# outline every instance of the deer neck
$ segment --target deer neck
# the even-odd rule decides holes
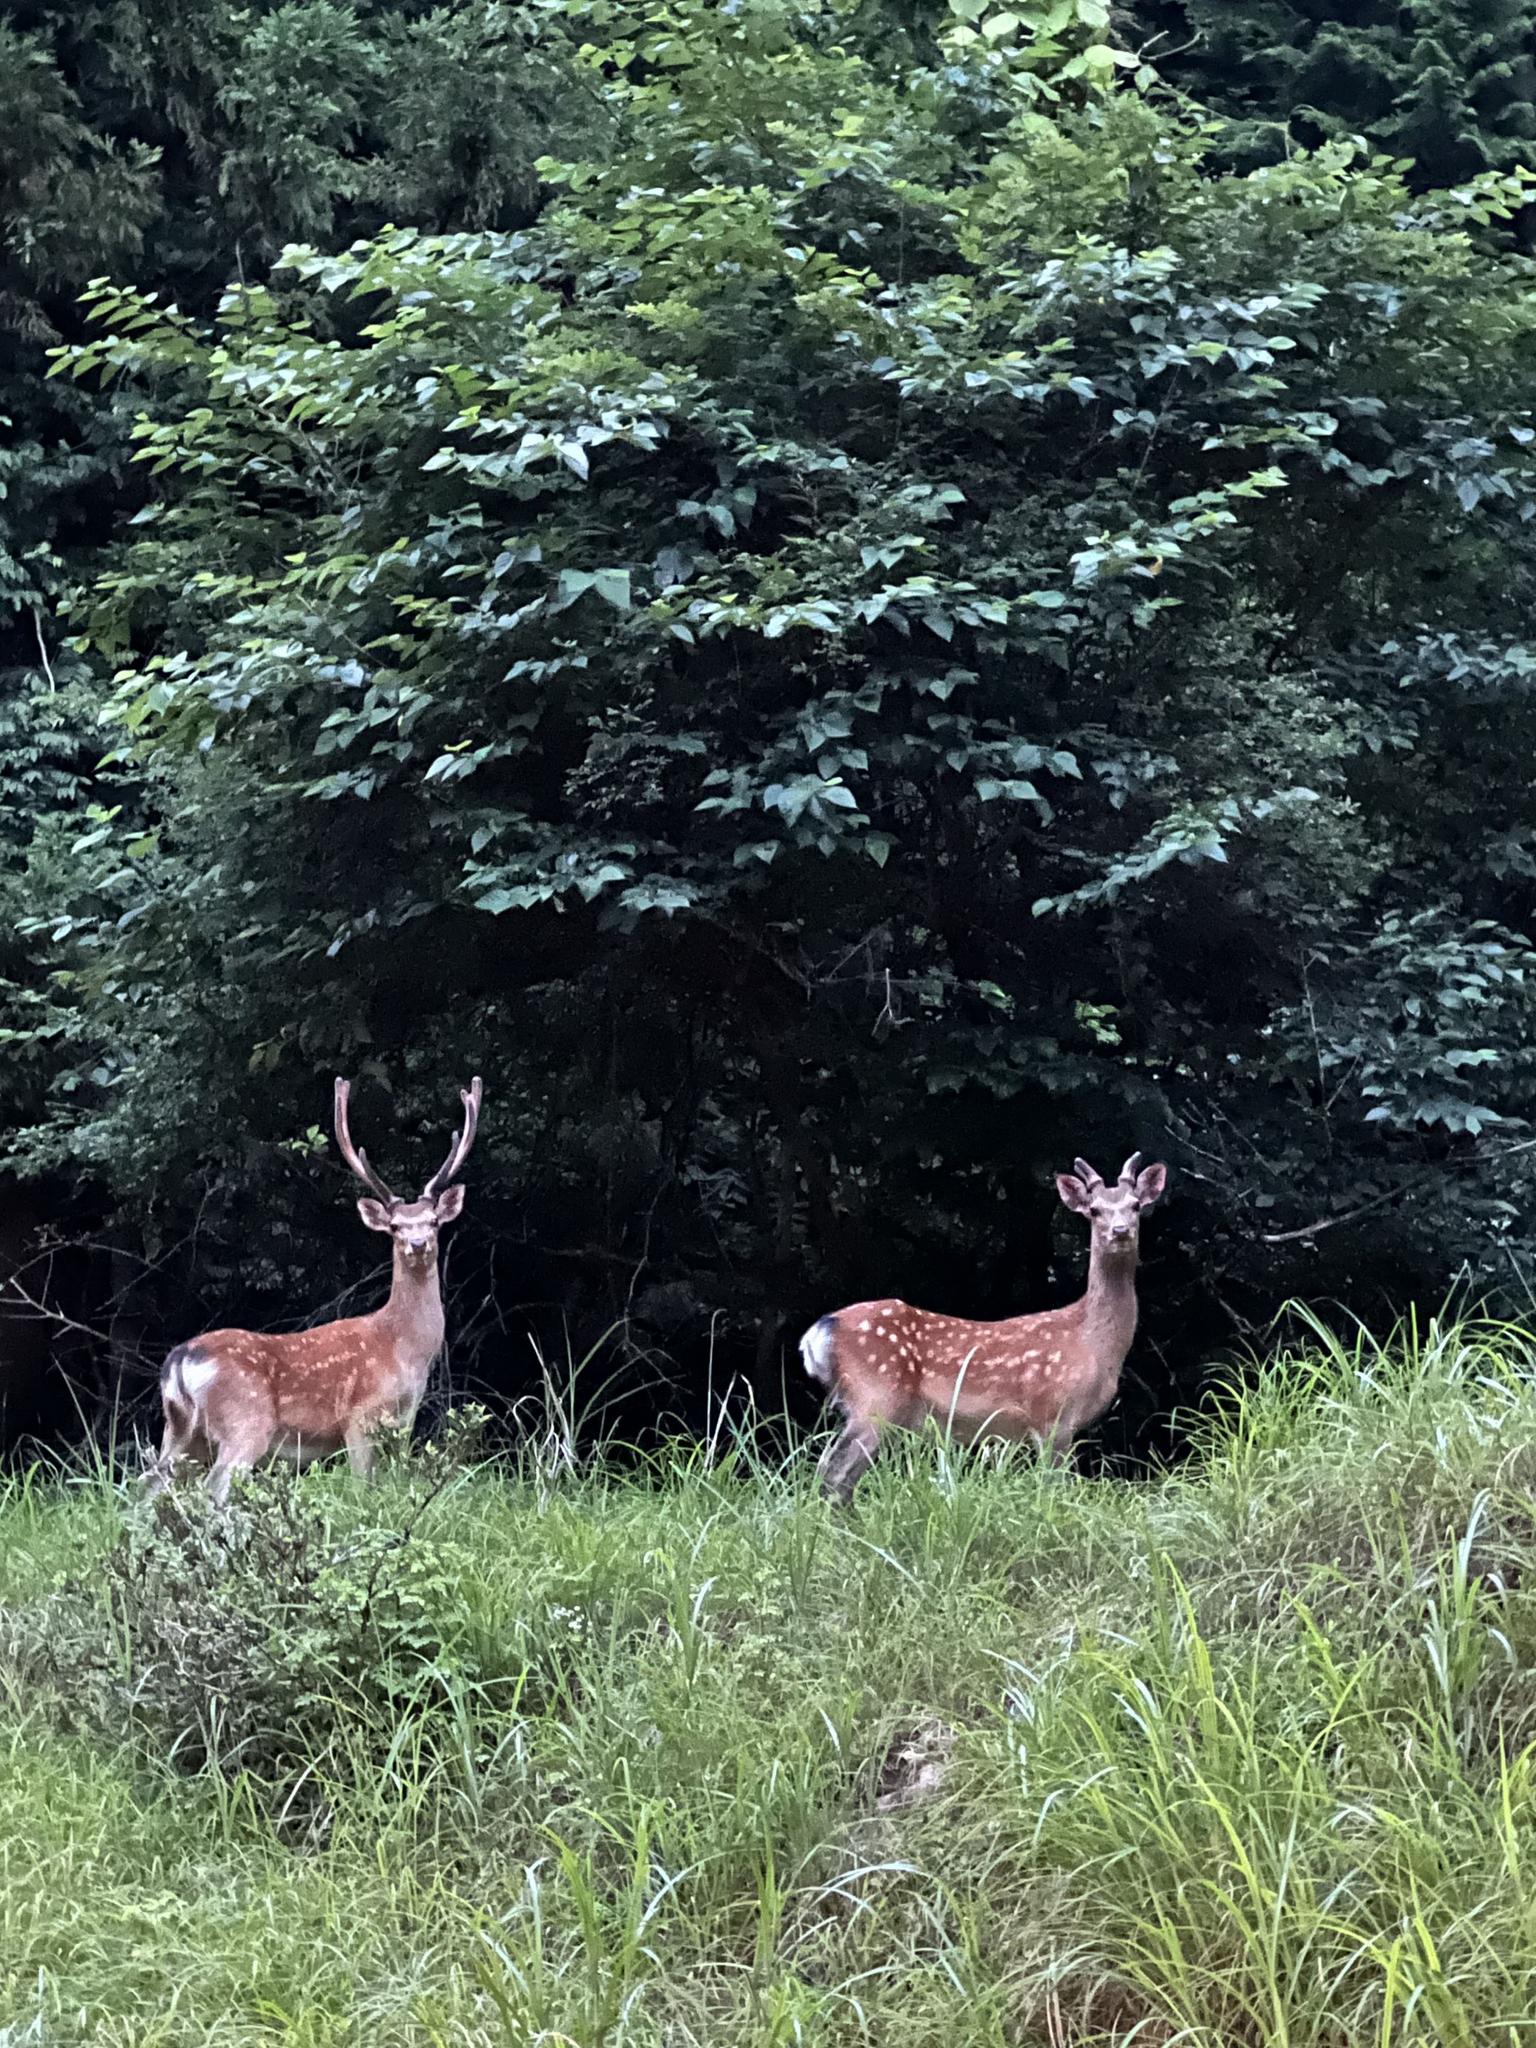
[[[1083,1330],[1089,1348],[1101,1367],[1117,1375],[1134,1338],[1137,1321],[1136,1275],[1137,1259],[1135,1253],[1111,1253],[1101,1248],[1096,1238],[1091,1246],[1088,1286],[1081,1303]]]
[[[389,1298],[377,1313],[380,1323],[390,1331],[398,1355],[424,1372],[441,1347],[444,1334],[444,1318],[437,1258],[425,1264],[412,1263],[398,1247],[394,1252],[392,1289]]]

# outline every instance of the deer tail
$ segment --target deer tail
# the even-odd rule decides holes
[[[837,1328],[837,1318],[827,1314],[810,1327],[801,1338],[799,1347],[805,1371],[812,1380],[824,1386],[831,1387],[836,1377],[835,1360],[835,1339]]]
[[[181,1433],[190,1432],[198,1419],[198,1394],[210,1376],[205,1366],[201,1372],[194,1370],[193,1383],[189,1385],[186,1368],[197,1363],[198,1355],[191,1344],[175,1346],[165,1359],[161,1376],[161,1394],[166,1417]]]

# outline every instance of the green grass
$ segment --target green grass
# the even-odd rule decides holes
[[[1212,1425],[1198,1459],[1165,1480],[1117,1484],[913,1445],[886,1457],[841,1518],[814,1498],[809,1456],[775,1470],[733,1445],[672,1452],[636,1473],[557,1462],[469,1472],[430,1492],[404,1467],[364,1495],[337,1471],[256,1483],[236,1505],[354,1561],[409,1517],[420,1566],[369,1668],[342,1678],[323,1622],[329,1579],[282,1595],[293,1719],[273,1748],[222,1749],[216,1703],[179,1728],[164,1662],[207,1647],[196,1591],[140,1641],[110,1591],[125,1525],[144,1536],[149,1512],[102,1476],[19,1480],[0,1499],[0,2043],[196,2048],[205,2043],[771,2048],[769,2044],[1285,2044],[1297,2048],[1536,2042],[1536,1341],[1517,1329],[1463,1324],[1284,1355]],[[69,1648],[51,1663],[37,1651],[57,1620],[100,1636],[122,1711],[91,1707]]]

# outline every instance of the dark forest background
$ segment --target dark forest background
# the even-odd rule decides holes
[[[1115,1443],[1145,1445],[1211,1359],[1298,1295],[1380,1318],[1463,1285],[1522,1308],[1536,1267],[1530,1077],[1536,1054],[1536,642],[1530,638],[1536,499],[1536,0],[1258,0],[806,1],[413,4],[413,0],[38,0],[0,18],[0,989],[4,1437],[66,1433],[148,1398],[163,1348],[213,1323],[293,1324],[384,1284],[327,1134],[331,1075],[357,1075],[356,1131],[393,1181],[432,1170],[471,1071],[487,1100],[448,1273],[453,1385],[506,1401],[592,1346],[687,1420],[735,1374],[777,1406],[806,1320],[868,1292],[986,1317],[1075,1292],[1086,1250],[1050,1179],[1077,1152],[1112,1170],[1133,1147],[1170,1161],[1173,1192],[1148,1234],[1144,1333]]]

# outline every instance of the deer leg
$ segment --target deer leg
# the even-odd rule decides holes
[[[1043,1463],[1057,1468],[1069,1465],[1072,1459],[1073,1439],[1069,1432],[1053,1430],[1037,1435],[1035,1441]]]
[[[238,1437],[221,1441],[217,1447],[217,1453],[209,1478],[209,1491],[214,1502],[220,1506],[227,1500],[233,1475],[237,1471],[251,1471],[268,1447],[269,1438],[264,1436],[255,1440]]]
[[[215,1504],[221,1506],[227,1501],[234,1470],[249,1470],[253,1461],[227,1454],[221,1449],[211,1470],[208,1484],[210,1496]]]
[[[159,1493],[169,1486],[174,1476],[175,1469],[190,1447],[190,1431],[181,1435],[168,1420],[158,1453],[148,1460],[143,1475],[144,1490],[151,1495]]]
[[[845,1505],[849,1502],[860,1479],[874,1461],[878,1446],[878,1428],[874,1423],[852,1418],[821,1460],[818,1472],[823,1493],[829,1500]]]
[[[344,1430],[344,1443],[350,1467],[355,1476],[365,1484],[369,1481],[373,1467],[374,1448],[371,1430],[365,1424],[353,1423]]]
[[[278,1435],[278,1414],[270,1394],[236,1372],[216,1379],[204,1402],[200,1426],[213,1459],[208,1488],[214,1501],[221,1505],[227,1500],[234,1472],[252,1470],[272,1449]]]
[[[187,1404],[172,1397],[164,1400],[164,1427],[159,1453],[148,1462],[143,1477],[145,1489],[149,1494],[158,1494],[169,1485],[174,1476],[176,1466],[188,1455],[198,1434],[195,1411]]]

